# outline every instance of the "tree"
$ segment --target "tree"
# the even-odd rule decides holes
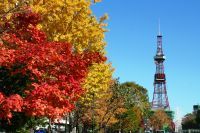
[[[150,118],[150,126],[153,127],[154,130],[159,130],[163,129],[163,126],[167,126],[171,129],[172,129],[171,125],[172,127],[172,121],[169,117],[165,112],[164,110],[155,110],[157,111],[153,112],[153,114]]]
[[[104,33],[106,32],[104,20],[108,18],[106,14],[98,19],[92,14],[91,7],[93,3],[91,0],[47,0],[49,1],[43,0],[28,0],[24,1],[20,0],[8,0],[10,1],[4,0],[0,5],[0,12],[2,20],[6,16],[7,20],[13,13],[20,12],[24,12],[24,8],[20,8],[25,6],[30,5],[32,10],[40,14],[42,19],[37,26],[39,28],[46,32],[48,41],[55,41],[68,42],[72,44],[72,49],[75,51],[73,52],[81,54],[85,51],[94,52],[99,52],[103,57],[105,54],[105,46],[106,44],[104,40]],[[93,100],[92,98],[94,93],[95,97],[104,97],[104,92],[106,92],[109,87],[112,77],[113,70],[111,64],[103,62],[99,63],[93,63],[89,68],[89,72],[86,78],[81,85],[85,92],[80,101],[76,104],[87,109],[91,108]],[[94,3],[99,2],[99,0],[94,0]],[[87,103],[89,105],[79,105]],[[83,113],[85,111],[78,111]],[[77,108],[80,106],[76,106]],[[79,108],[79,110],[83,108]]]
[[[110,86],[110,87],[107,92],[104,93],[104,97],[100,98],[96,97],[94,100],[95,104],[94,108],[89,108],[89,109],[84,115],[82,118],[87,122],[87,119],[89,124],[92,120],[92,116],[93,116],[91,113],[94,109],[94,115],[96,125],[97,123],[97,127],[99,130],[99,132],[104,132],[108,131],[106,129],[114,131],[124,129],[124,131],[137,131],[140,126],[142,121],[145,114],[145,111],[148,110],[149,105],[148,104],[148,98],[146,93],[147,93],[146,89],[132,82],[127,82],[123,84],[120,84],[118,80],[114,80]]]
[[[98,125],[100,132],[105,132],[106,125],[107,127],[111,127],[114,124],[119,121],[117,117],[116,117],[117,115],[122,113],[126,111],[126,110],[123,105],[124,105],[123,97],[119,92],[120,88],[120,84],[119,81],[115,80],[114,80],[109,89],[105,94],[105,97],[101,98],[97,98],[96,100],[95,115],[95,119],[98,124]]]
[[[76,108],[77,108],[76,113],[79,118],[76,120],[87,125],[92,122],[91,116],[92,116],[91,112],[97,107],[95,106],[99,106],[100,100],[100,99],[102,100],[108,97],[109,94],[108,94],[110,90],[109,91],[110,84],[107,84],[112,82],[110,80],[112,76],[112,70],[110,70],[111,66],[112,65],[108,64],[110,65],[102,63],[100,64],[92,64],[94,65],[90,67],[90,70],[87,76],[83,85],[85,92],[80,99],[76,104],[77,105]]]
[[[90,0],[59,0],[61,1],[55,0],[47,0],[49,1],[41,0],[34,0],[34,1],[30,3],[35,11],[41,14],[43,18],[43,22],[41,24],[41,28],[47,33],[50,40],[60,41],[61,40],[69,42],[72,44],[77,52],[81,52],[86,50],[93,51],[103,52],[104,50],[105,45],[104,38],[104,32],[106,31],[104,28],[105,24],[102,22],[108,17],[102,17],[99,22],[92,14],[90,7],[92,3]]]
[[[147,115],[149,110],[149,106],[150,107],[148,100],[149,102],[147,91],[147,89],[146,89],[140,85],[137,84],[133,82],[124,82],[126,83],[122,83],[121,85],[123,89],[124,90],[122,90],[125,96],[126,96],[125,99],[127,106],[131,107],[135,106],[139,108],[140,108],[140,109],[144,115]]]
[[[10,120],[13,116],[13,112],[23,112],[28,116],[47,117],[51,119],[61,117],[74,108],[74,104],[83,92],[82,86],[81,85],[87,75],[88,69],[93,63],[102,63],[107,59],[96,52],[89,52],[77,53],[72,50],[72,45],[65,42],[54,42],[48,41],[45,33],[37,28],[36,26],[39,22],[41,20],[39,15],[31,12],[29,8],[25,7],[23,12],[13,14],[6,22],[1,25],[1,29],[6,29],[1,33],[0,54],[0,62],[1,72],[5,72],[9,77],[2,77],[0,89],[0,118]],[[17,85],[13,86],[8,83],[12,81]]]
[[[110,125],[116,121],[118,120],[115,118],[115,114],[124,110],[119,107],[120,106],[122,105],[119,100],[121,99],[114,99],[113,93],[114,91],[114,85],[116,88],[117,83],[113,82],[115,83],[112,83],[107,91],[102,91],[102,94],[101,92],[100,96],[96,93],[91,94],[91,93],[86,94],[86,96],[90,96],[91,100],[90,98],[86,103],[80,103],[83,101],[78,102],[77,104],[78,108],[76,108],[77,110],[76,115],[78,115],[78,117],[77,121],[78,121],[83,124],[84,131],[87,132],[87,129],[90,128],[95,125],[97,127],[96,130],[103,130],[105,127],[105,125]],[[94,91],[95,93],[95,90]],[[103,96],[105,97],[102,97]]]
[[[119,122],[117,123],[118,127],[120,127],[125,131],[127,131],[138,132],[141,127],[142,129],[142,126],[141,126],[145,117],[147,116],[149,109],[150,106],[149,105],[148,99],[147,90],[141,86],[133,82],[126,82],[121,84],[120,95],[124,96],[123,97],[124,107],[126,110],[126,111],[118,116]]]
[[[198,128],[200,128],[200,110],[197,110],[196,115],[196,120],[195,118]]]
[[[120,130],[124,132],[139,132],[139,131],[141,127],[141,123],[143,119],[142,113],[140,109],[136,107],[133,107],[128,109],[123,113],[122,113],[118,116],[119,122],[115,124],[117,125],[115,126],[119,126],[121,128]]]
[[[47,0],[49,1],[43,0],[28,0],[24,1],[20,0],[8,0],[10,1],[4,0],[0,5],[1,12],[2,16],[9,16],[5,18],[9,18],[10,14],[17,12],[24,12],[24,8],[21,7],[29,5],[31,6],[31,10],[35,11],[41,15],[42,19],[37,26],[47,33],[48,40],[61,41],[68,42],[72,44],[73,50],[79,53],[86,51],[98,52],[104,55],[105,53],[105,47],[104,34],[106,30],[105,28],[106,24],[103,21],[107,19],[107,15],[103,16],[98,21],[93,14],[90,8],[93,3],[89,0]],[[101,91],[106,89],[109,85],[111,80],[113,70],[110,64],[105,63],[96,63],[90,68],[90,72],[87,77],[83,85],[87,92],[95,89]],[[93,2],[100,2],[100,0],[96,0]],[[3,19],[4,17],[0,17]]]
[[[90,0],[47,0],[49,1],[43,0],[28,0],[24,1],[20,0],[4,0],[0,5],[0,11],[2,22],[4,22],[3,18],[10,18],[9,16],[16,12],[24,12],[24,6],[30,5],[32,10],[40,14],[42,19],[37,26],[44,31],[47,35],[48,40],[53,41],[57,41],[68,42],[72,44],[73,50],[79,53],[86,51],[97,52],[101,53],[101,55],[105,55],[105,46],[106,44],[104,40],[104,34],[106,30],[105,28],[106,24],[103,22],[108,18],[106,14],[98,20],[95,17],[92,13],[91,7],[92,3]],[[93,93],[96,89],[95,93],[98,95],[102,90],[105,91],[108,89],[112,76],[113,70],[111,64],[105,63],[96,63],[92,65],[89,70],[90,71],[87,78],[83,84],[83,88],[84,88],[86,92]],[[86,100],[84,103],[88,102],[88,96],[84,96],[81,100]],[[95,3],[101,0],[94,0]]]
[[[189,129],[198,129],[198,124],[196,120],[197,120],[196,115],[195,113],[190,113],[186,114],[182,120],[182,129],[186,130]]]
[[[98,20],[92,13],[91,7],[92,3],[91,0],[60,0],[62,1],[54,0],[49,0],[44,2],[44,0],[37,0],[30,3],[33,9],[33,10],[41,14],[43,19],[39,26],[42,29],[47,33],[48,39],[58,41],[66,41],[73,44],[73,48],[77,53],[81,53],[85,51],[100,52],[103,56],[105,53],[105,46],[106,44],[104,40],[104,33],[106,32],[104,20],[108,18],[106,14]],[[87,109],[90,109],[93,102],[93,94],[95,98],[103,98],[105,93],[109,87],[110,81],[111,83],[112,77],[113,69],[110,63],[95,63],[89,68],[89,72],[83,84],[82,85],[85,92],[80,99],[77,104],[82,107],[76,106],[80,112],[85,113]],[[93,2],[98,2],[97,0]]]

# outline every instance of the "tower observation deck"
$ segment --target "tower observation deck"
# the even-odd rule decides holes
[[[157,37],[157,49],[155,57],[154,55],[154,59],[156,66],[156,71],[154,77],[154,90],[152,104],[152,110],[162,109],[166,110],[170,110],[170,108],[167,94],[166,83],[166,77],[164,71],[164,66],[165,56],[163,52],[162,45],[162,36],[159,32],[159,35]]]

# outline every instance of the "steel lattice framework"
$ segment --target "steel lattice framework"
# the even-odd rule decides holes
[[[154,55],[154,59],[156,66],[156,72],[154,76],[154,90],[152,104],[152,109],[155,110],[159,109],[170,110],[170,108],[167,94],[166,83],[166,77],[164,71],[164,62],[165,58],[162,47],[162,36],[159,32],[159,35],[157,37],[157,51],[155,57]]]

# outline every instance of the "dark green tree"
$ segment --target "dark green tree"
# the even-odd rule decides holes
[[[199,109],[196,113],[196,122],[199,129],[200,129],[200,111]]]
[[[198,129],[198,126],[196,120],[196,114],[194,113],[188,113],[190,114],[186,114],[182,120],[182,128],[183,130],[192,129]]]

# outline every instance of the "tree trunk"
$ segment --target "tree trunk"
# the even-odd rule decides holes
[[[87,133],[87,128],[89,127],[85,124],[83,124],[83,128],[82,133]]]
[[[51,119],[49,119],[49,123],[48,130],[49,133],[52,133],[52,128],[51,123]]]
[[[100,128],[99,133],[105,133],[104,130],[104,128]]]

